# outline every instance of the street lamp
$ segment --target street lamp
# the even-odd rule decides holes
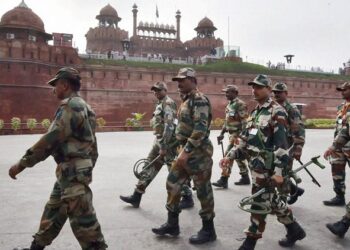
[[[290,64],[292,61],[292,57],[293,59],[294,55],[289,54],[284,56],[286,59],[288,64]]]
[[[126,56],[128,51],[130,47],[130,40],[126,39],[124,39],[120,42],[122,43],[123,51],[123,60],[126,60]]]

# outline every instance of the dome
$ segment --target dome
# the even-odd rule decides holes
[[[213,23],[209,18],[206,17],[204,18],[199,22],[197,27],[194,29],[197,31],[201,29],[209,29],[216,30],[216,28]]]
[[[155,27],[154,23],[152,22],[151,21],[150,26],[151,28]]]
[[[118,15],[118,14],[115,8],[114,8],[109,4],[107,5],[101,9],[99,15],[95,17],[98,19],[104,18],[108,18],[120,21],[121,19]]]
[[[100,10],[100,14],[98,15],[103,16],[111,16],[118,17],[118,14],[116,10],[109,4],[107,5]]]
[[[161,24],[160,27],[162,29],[166,28],[165,27],[164,24]]]
[[[165,27],[165,29],[170,29],[170,28],[169,24],[166,24]]]
[[[44,24],[41,18],[37,15],[22,1],[20,5],[9,11],[4,14],[1,19],[0,24],[0,28],[4,27],[9,28],[13,28],[30,29],[45,33],[45,31]]]

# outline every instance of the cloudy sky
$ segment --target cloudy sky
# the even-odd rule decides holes
[[[103,7],[109,3],[115,8],[122,19],[118,26],[132,34],[132,6],[135,2],[139,6],[138,21],[156,22],[156,5],[158,6],[159,14],[158,23],[175,24],[175,13],[178,9],[182,12],[181,27],[181,38],[183,42],[196,36],[194,29],[202,18],[206,16],[212,20],[217,28],[215,35],[223,39],[225,44],[240,46],[242,58],[251,62],[263,64],[270,60],[272,63],[283,62],[285,54],[294,54],[293,67],[303,67],[320,66],[326,70],[337,69],[350,58],[350,20],[349,16],[350,0],[25,0],[26,4],[37,14],[41,17],[45,24],[46,32],[50,33],[55,32],[72,33],[74,37],[74,41],[80,52],[84,52],[86,44],[85,35],[89,28],[98,26],[95,17]],[[0,15],[17,6],[22,0],[0,0]]]

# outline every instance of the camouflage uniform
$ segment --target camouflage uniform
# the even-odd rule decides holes
[[[201,203],[201,209],[199,213],[203,220],[212,220],[214,216],[214,202],[213,193],[210,181],[212,170],[212,163],[213,147],[209,137],[210,131],[209,129],[212,117],[210,101],[196,89],[183,98],[183,101],[178,111],[178,118],[179,122],[176,129],[176,138],[181,144],[183,149],[190,154],[188,164],[184,167],[178,167],[174,161],[167,179],[167,186],[168,196],[166,206],[169,212],[178,213],[181,211],[179,207],[180,195],[181,186],[185,183],[188,178],[192,178],[197,191],[197,196]]]
[[[136,186],[136,191],[140,193],[144,193],[146,188],[153,180],[158,173],[162,166],[166,163],[170,169],[171,163],[177,154],[176,150],[175,125],[177,107],[175,103],[170,97],[166,96],[160,101],[158,101],[150,123],[156,137],[151,150],[147,158],[149,162],[152,162],[159,154],[160,149],[164,149],[167,150],[165,157],[154,162],[151,167],[147,171],[150,177],[144,180],[139,180]]]
[[[248,157],[252,178],[252,195],[265,187],[271,191],[264,194],[255,199],[256,202],[271,204],[273,212],[277,217],[279,222],[286,225],[294,222],[294,218],[292,212],[287,206],[284,199],[279,195],[271,185],[269,178],[276,172],[279,176],[285,174],[289,161],[287,135],[286,120],[287,116],[283,108],[278,104],[269,98],[261,107],[257,106],[252,112],[250,117],[248,118],[246,130],[241,134],[242,140],[238,148],[230,151],[228,155],[229,159],[243,159]],[[246,232],[248,236],[255,238],[261,238],[265,228],[266,215],[251,214],[251,225]]]
[[[342,127],[337,131],[337,135],[335,138],[331,147],[335,152],[342,152],[342,156],[344,157],[346,161],[349,161],[350,157],[350,149],[345,147],[350,143],[350,116],[347,116],[345,120]],[[346,206],[346,215],[345,215],[349,220],[350,218],[350,201]]]
[[[92,192],[89,186],[92,180],[92,171],[95,165],[98,155],[95,133],[96,122],[94,113],[90,106],[77,94],[73,94],[62,101],[56,113],[55,118],[47,133],[33,146],[27,150],[26,154],[22,157],[19,164],[23,167],[28,168],[33,166],[39,162],[45,160],[48,156],[52,155],[57,163],[56,173],[57,179],[49,199],[45,207],[41,220],[39,230],[34,236],[35,242],[42,246],[50,245],[52,241],[56,238],[68,218],[70,222],[73,233],[79,242],[82,249],[107,249],[92,202]]]
[[[347,162],[349,165],[349,158],[343,153],[350,152],[350,142],[348,142],[340,148],[336,148],[334,153],[330,159],[331,167],[332,167],[333,189],[336,194],[340,196],[344,196],[346,187],[345,184],[345,175],[346,177],[345,169]],[[336,126],[334,136],[335,139],[342,129],[342,127],[346,126],[349,118],[350,118],[350,103],[342,103],[338,108],[336,122]]]
[[[248,116],[246,103],[238,98],[233,99],[235,100],[230,101],[226,107],[225,112],[225,121],[223,127],[223,131],[227,131],[229,134],[229,145],[228,145],[224,155],[226,156],[228,153],[235,145],[239,135],[242,131],[242,130],[246,125],[246,120]],[[248,169],[245,160],[238,160],[236,161],[240,171],[240,175],[248,175]],[[226,177],[230,177],[231,171],[233,165],[233,161],[227,168],[223,168],[222,174],[221,175]]]

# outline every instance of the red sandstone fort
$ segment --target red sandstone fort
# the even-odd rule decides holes
[[[51,88],[45,84],[61,66],[73,66],[81,71],[83,85],[81,94],[94,109],[98,117],[103,117],[108,122],[124,122],[131,112],[146,112],[149,118],[151,114],[156,100],[150,90],[150,86],[157,81],[164,81],[168,83],[169,89],[169,95],[179,101],[176,84],[171,82],[171,78],[177,72],[163,69],[138,67],[118,66],[87,63],[71,45],[72,36],[67,34],[46,33],[43,21],[22,1],[18,6],[2,15],[0,23],[0,119],[8,121],[13,117],[18,117],[22,119],[33,118],[40,120],[46,118],[52,118],[58,103],[50,93]],[[206,17],[199,21],[198,26],[193,29],[198,33],[196,37],[183,43],[180,36],[181,12],[177,11],[175,15],[176,26],[172,24],[157,24],[137,20],[138,6],[132,6],[133,24],[132,36],[126,31],[118,27],[121,18],[112,6],[108,5],[103,7],[97,16],[98,26],[88,30],[86,36],[87,42],[86,51],[92,55],[101,54],[111,56],[126,52],[122,41],[128,41],[128,55],[138,57],[148,57],[155,54],[160,55],[165,58],[195,58],[209,54],[212,49],[223,46],[223,41],[214,35],[216,28],[211,20]],[[337,106],[341,101],[339,93],[334,88],[342,82],[335,80],[279,76],[274,76],[272,81],[284,81],[288,85],[290,98],[293,102],[306,104],[304,111],[304,115],[309,118],[333,118]],[[210,72],[198,72],[199,89],[208,95],[213,105],[214,118],[223,116],[226,100],[221,90],[225,84],[236,84],[240,90],[239,95],[252,107],[254,103],[247,82],[254,78],[255,74],[245,74]],[[53,46],[48,44],[49,40],[54,40]],[[350,74],[350,67],[345,69]]]

